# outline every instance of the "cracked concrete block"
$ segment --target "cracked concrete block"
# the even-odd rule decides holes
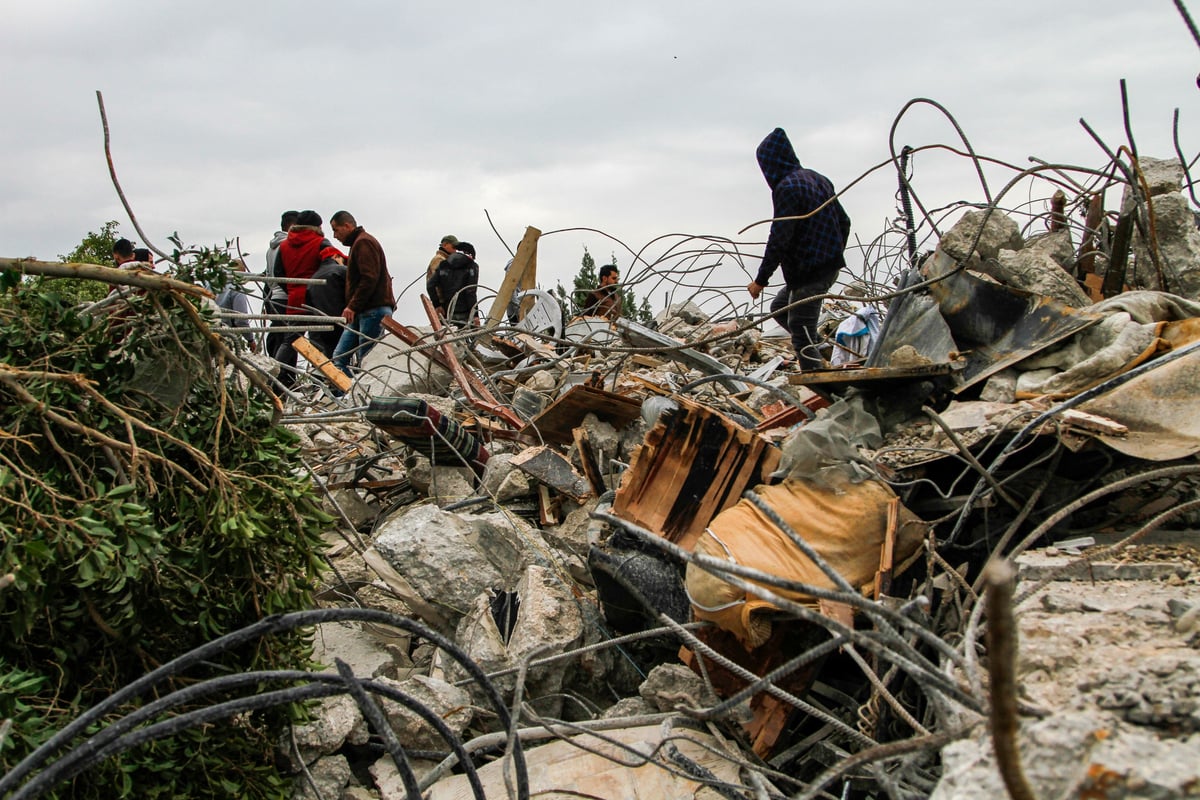
[[[1018,224],[1000,211],[994,211],[988,215],[981,238],[965,262],[968,269],[980,271],[981,264],[996,258],[1001,250],[1019,251],[1024,245]],[[972,210],[967,212],[942,238],[939,245],[942,251],[956,259],[961,259],[968,256],[967,250],[980,226],[984,212]]]
[[[425,600],[450,610],[456,618],[465,613],[479,594],[504,583],[504,579],[484,554],[470,543],[476,536],[476,530],[462,517],[429,504],[409,508],[383,521],[377,530],[374,539],[375,548],[413,587]]]

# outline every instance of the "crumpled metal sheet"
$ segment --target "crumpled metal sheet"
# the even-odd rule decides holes
[[[1100,436],[1101,440],[1110,447],[1126,455],[1150,461],[1167,461],[1190,456],[1200,452],[1200,414],[1196,414],[1196,394],[1200,381],[1200,350],[1165,363],[1080,406],[1081,410],[1107,417],[1130,428],[1127,436]]]
[[[967,366],[960,376],[954,391],[958,393],[997,372],[1057,343],[1103,319],[1103,315],[1073,309],[1051,299],[978,278],[964,271],[954,273],[955,259],[939,250],[922,269],[927,278],[946,276],[930,286],[930,293],[937,300],[941,313],[961,351],[967,356]]]

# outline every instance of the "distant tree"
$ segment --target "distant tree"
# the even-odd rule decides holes
[[[117,228],[118,222],[114,220],[104,223],[100,230],[89,232],[70,253],[58,256],[63,263],[85,263],[112,266],[112,247],[121,236]],[[90,303],[102,299],[111,287],[103,282],[71,278],[38,278],[34,279],[33,283],[39,290],[53,292],[62,296],[70,304]]]
[[[117,229],[118,221],[105,222],[99,232],[89,232],[77,246],[69,253],[65,255],[59,255],[60,260],[64,262],[112,265],[112,247],[121,236]]]
[[[598,287],[599,283],[598,273],[594,259],[585,246],[579,272],[573,278],[573,290],[569,294],[560,281],[553,292],[573,316],[581,313],[589,293]],[[622,288],[622,315],[628,319],[643,323],[651,322],[654,316],[648,300],[644,298],[639,306],[634,292],[626,288]],[[619,266],[613,253],[609,263]]]

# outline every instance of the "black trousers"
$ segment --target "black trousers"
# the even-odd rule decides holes
[[[821,278],[800,284],[784,286],[770,304],[770,311],[774,318],[790,334],[794,351],[802,371],[809,371],[824,368],[825,362],[818,349],[819,339],[817,329],[822,301],[815,300],[794,306],[785,312],[783,308],[806,298],[827,293],[834,280]]]

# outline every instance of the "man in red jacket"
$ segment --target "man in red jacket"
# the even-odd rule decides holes
[[[321,262],[320,251],[332,244],[323,236],[321,216],[311,209],[300,212],[279,248],[278,255],[284,275],[288,278],[305,279],[312,278]],[[287,390],[294,385],[298,354],[291,344],[291,336],[282,336],[271,356],[282,364],[277,380]],[[291,315],[307,313],[304,307],[308,288],[306,284],[288,283],[286,314]]]
[[[331,228],[336,238],[349,249],[346,278],[346,306],[342,315],[347,325],[334,351],[333,361],[338,368],[350,375],[352,357],[359,366],[379,337],[382,329],[382,319],[391,315],[395,305],[391,278],[387,268],[384,252],[378,240],[363,229],[349,212],[342,210],[331,216]]]

